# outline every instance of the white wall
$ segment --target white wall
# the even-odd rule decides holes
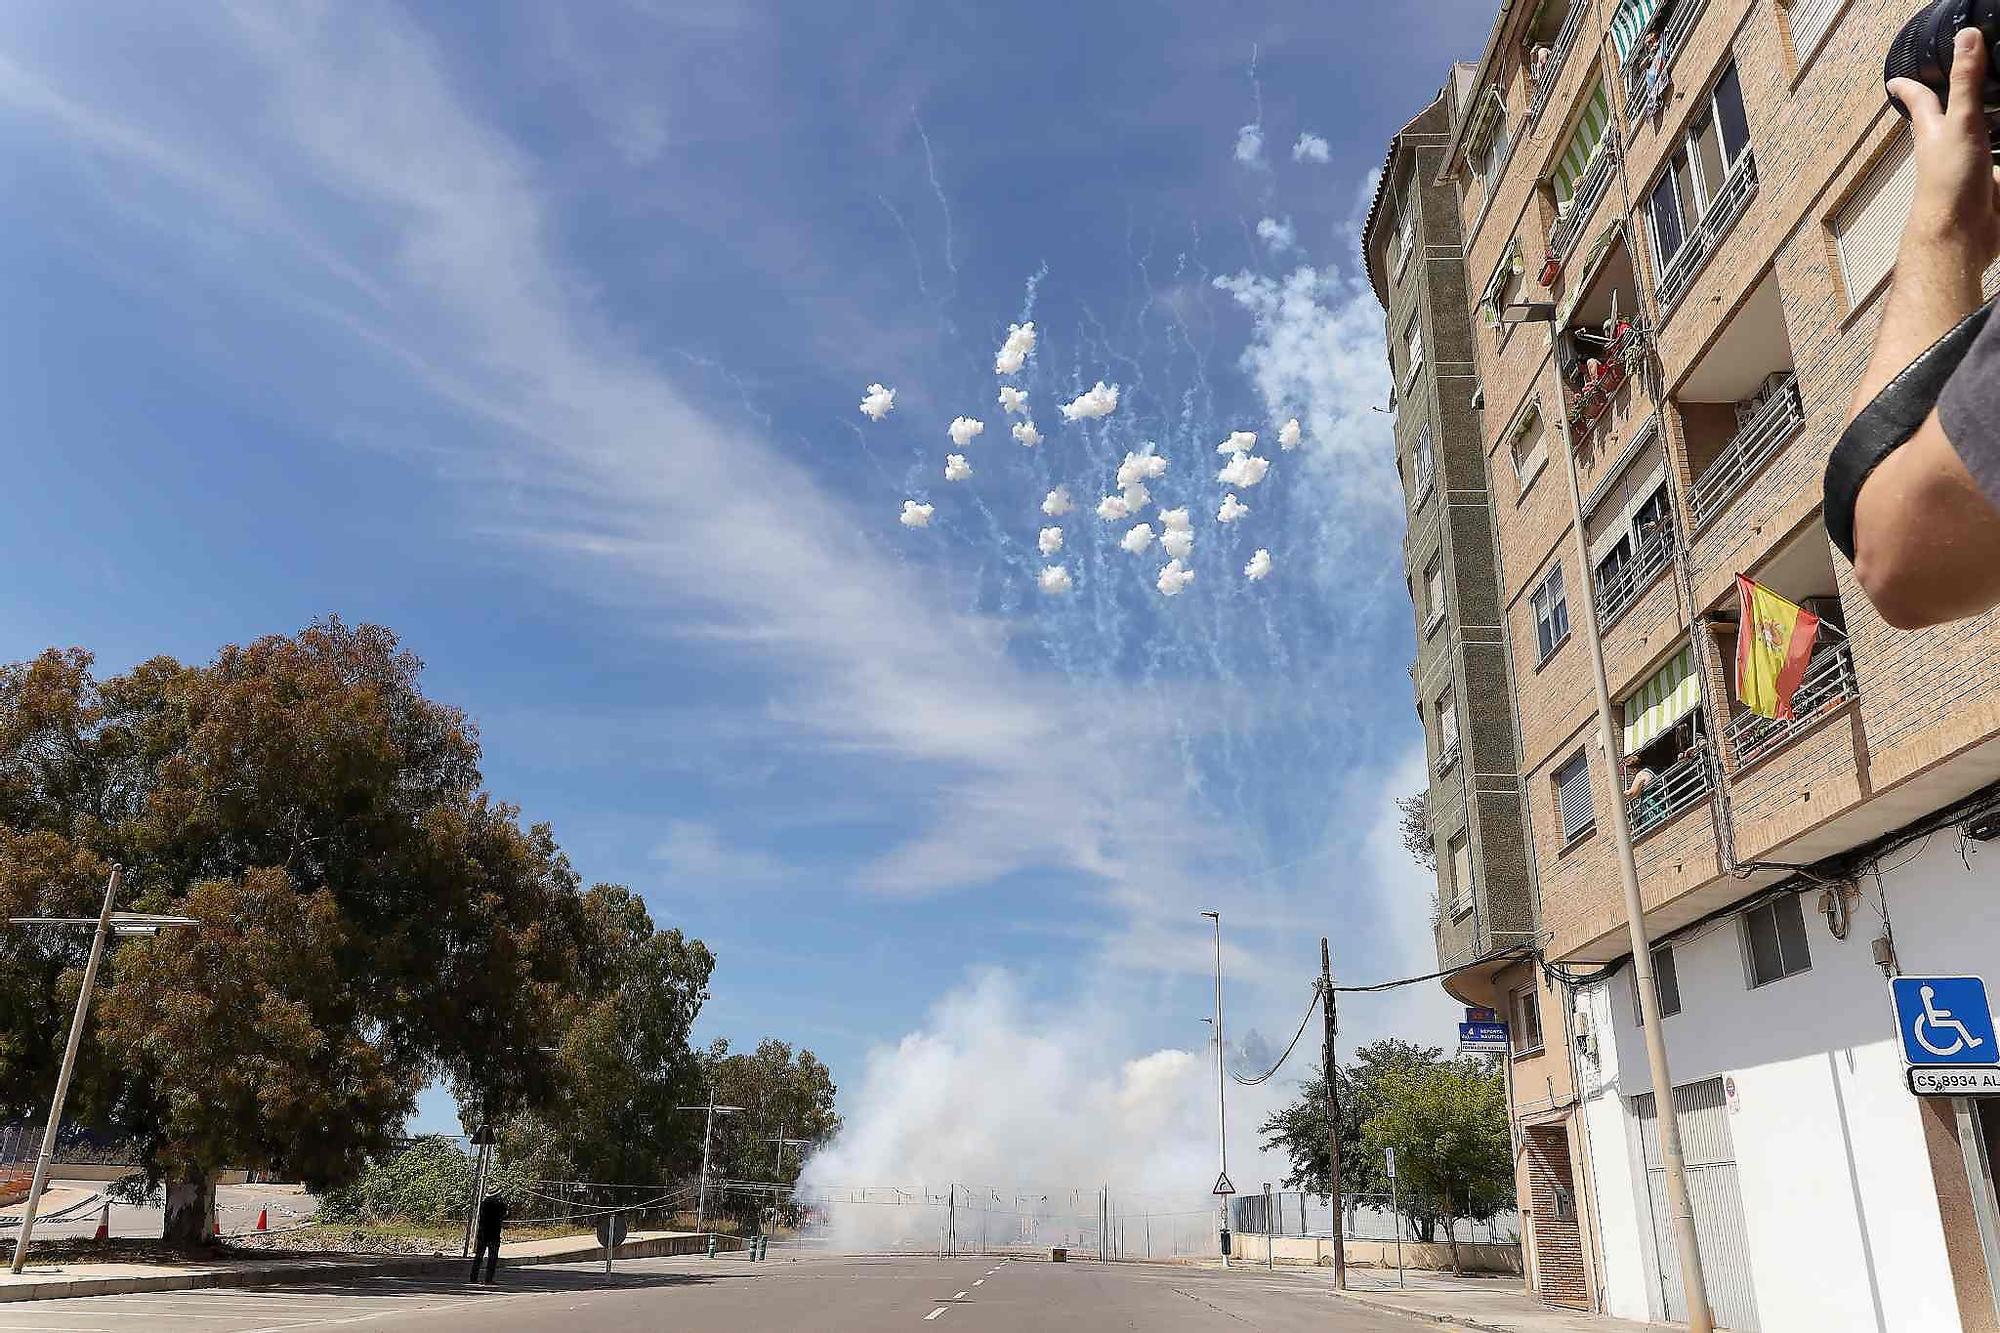
[[[1617,1053],[1609,1009],[1614,995],[1629,995],[1629,984],[1621,977],[1581,989],[1577,995],[1578,1031],[1598,1035],[1594,1061],[1588,1052],[1579,1052],[1579,1085],[1594,1194],[1592,1198],[1601,1299],[1606,1313],[1640,1322],[1650,1318],[1649,1297],[1652,1281],[1641,1246],[1650,1229],[1649,1207],[1637,1165],[1640,1159],[1635,1126],[1617,1087]]]
[[[1833,1333],[1837,1330],[1937,1333],[1960,1328],[1928,1156],[1914,1099],[1904,1086],[1886,980],[1869,951],[1884,922],[1872,880],[1854,908],[1848,938],[1836,941],[1809,894],[1804,902],[1812,968],[1755,990],[1747,988],[1738,918],[1725,918],[1674,944],[1682,1011],[1664,1022],[1675,1085],[1718,1075],[1734,1076],[1738,1098],[1728,1118],[1742,1195],[1759,1316],[1763,1333]],[[1638,1319],[1647,1315],[1650,1217],[1628,1098],[1651,1090],[1627,969],[1579,998],[1603,1035],[1607,1009],[1613,1036],[1600,1057],[1602,1076],[1616,1093],[1586,1103],[1597,1198],[1606,1304],[1609,1312]],[[1954,831],[1888,857],[1898,867],[1883,876],[1884,894],[1904,973],[1982,972],[2000,987],[2000,846],[1975,852],[1968,870]]]

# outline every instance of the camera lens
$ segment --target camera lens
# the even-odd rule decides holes
[[[1993,57],[1996,40],[2000,38],[2000,0],[1934,0],[1909,18],[1891,42],[1885,61],[1883,79],[1909,78],[1930,87],[1942,103],[1947,101],[1953,47],[1957,32],[1969,26],[1978,29],[1987,43],[1989,61],[1982,91],[1983,103],[1990,121],[2000,109],[2000,69]],[[1893,98],[1889,100],[1905,118],[1909,111]]]

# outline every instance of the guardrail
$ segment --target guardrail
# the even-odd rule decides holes
[[[1662,29],[1658,56],[1669,73],[1705,7],[1705,0],[1683,0]],[[1652,63],[1650,59],[1641,58],[1627,63],[1624,73],[1628,112],[1636,122],[1638,115],[1636,109],[1644,92],[1646,66]]]
[[[1804,424],[1803,407],[1795,373],[1788,376],[1784,384],[1737,433],[1690,488],[1689,506],[1697,528],[1718,514],[1727,503],[1750,479]]]
[[[1663,522],[1641,543],[1627,562],[1608,578],[1599,579],[1597,585],[1597,607],[1601,629],[1608,630],[1653,582],[1669,561],[1673,546],[1672,523]]]
[[[1708,798],[1713,786],[1705,750],[1698,748],[1659,774],[1627,804],[1631,836],[1636,839],[1661,826],[1694,805]]]
[[[1715,249],[1744,211],[1756,191],[1758,182],[1754,153],[1747,148],[1711,201],[1708,210],[1686,237],[1677,252],[1663,270],[1657,292],[1663,320],[1675,308],[1690,288],[1704,261]]]
[[[1724,733],[1738,769],[1789,744],[1804,726],[1859,694],[1850,645],[1845,639],[1814,654],[1793,696],[1791,719],[1771,719],[1746,711],[1731,720]]]
[[[1560,74],[1561,69],[1580,32],[1583,17],[1590,6],[1585,0],[1571,0],[1570,7],[1542,65],[1540,71],[1533,76],[1527,120],[1530,126],[1536,123]]]
[[[1608,126],[1601,141],[1577,186],[1568,210],[1551,231],[1548,252],[1559,260],[1566,259],[1610,180],[1612,163],[1618,152]]]

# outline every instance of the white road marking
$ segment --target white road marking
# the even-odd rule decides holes
[[[925,1321],[930,1321],[936,1319],[946,1312],[947,1307],[939,1306],[924,1317]]]
[[[984,1278],[982,1278],[974,1281],[973,1286],[975,1287],[983,1284]]]
[[[953,1297],[954,1300],[963,1300],[968,1294],[968,1292],[962,1290]]]

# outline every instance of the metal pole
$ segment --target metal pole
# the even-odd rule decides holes
[[[949,1186],[948,1201],[947,1257],[954,1257],[956,1253],[956,1188],[954,1183]]]
[[[1322,964],[1321,983],[1323,1003],[1324,1045],[1322,1065],[1325,1078],[1329,1144],[1329,1185],[1332,1209],[1331,1231],[1335,1284],[1337,1289],[1347,1289],[1347,1276],[1344,1246],[1343,1198],[1339,1125],[1340,1121],[1336,1064],[1337,1000],[1332,982],[1328,939],[1321,937]],[[1302,1199],[1302,1230],[1304,1204]]]
[[[1216,1075],[1218,1099],[1218,1131],[1220,1174],[1226,1180],[1227,1171],[1223,1004],[1222,999],[1222,960],[1219,910],[1201,913],[1214,922],[1214,1025],[1216,1044]],[[1229,1228],[1229,1195],[1218,1194],[1220,1231],[1225,1237]],[[1230,1263],[1226,1243],[1221,1256],[1222,1267],[1227,1269]]]
[[[1274,1234],[1272,1222],[1272,1184],[1266,1180],[1263,1184],[1263,1229],[1266,1239],[1267,1270],[1274,1269]]]
[[[1400,1210],[1398,1181],[1393,1169],[1393,1158],[1391,1158],[1390,1178],[1392,1193],[1392,1225],[1395,1229],[1397,1264],[1399,1276],[1399,1287],[1404,1287],[1406,1282],[1403,1258],[1402,1221]]]
[[[110,928],[110,918],[122,879],[122,866],[114,865],[110,874],[82,980],[52,1102],[49,1119],[25,1204],[11,1270],[15,1275],[23,1271],[41,1194],[47,1183],[69,1084],[72,1076],[95,977]]]
[[[491,1146],[482,1142],[475,1145],[476,1155],[470,1190],[468,1212],[462,1248],[462,1258],[471,1252],[475,1221],[483,1193],[483,1185]]]
[[[1580,610],[1596,694],[1600,748],[1611,772],[1610,829],[1617,852],[1645,1042],[1654,1095],[1669,1208],[1673,1222],[1690,1333],[1711,1333],[1714,1328],[1685,1175],[1685,1164],[1645,921],[1642,897],[1622,787],[1617,782],[1613,746],[1613,712],[1600,629],[1590,585],[1591,567],[1573,449],[1566,438],[1562,450],[1572,510],[1573,544],[1582,579]]]
[[[715,1105],[715,1091],[712,1085],[705,1113],[705,1121],[702,1164],[698,1188],[697,1232],[705,1231],[705,1199],[710,1167],[710,1148]]]

